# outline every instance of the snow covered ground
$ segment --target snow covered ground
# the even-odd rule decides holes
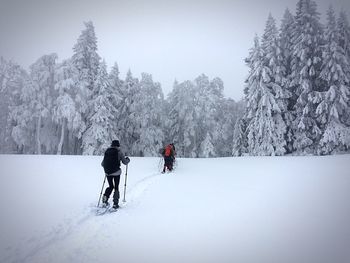
[[[97,203],[104,176],[100,163],[103,157],[73,156],[46,156],[0,155],[0,206],[1,210],[0,233],[0,262],[48,262],[52,263],[79,262],[253,262],[261,263],[306,262],[350,263],[350,155],[318,157],[252,157],[205,159],[179,159],[176,172],[163,175],[159,173],[159,158],[131,158],[128,172],[127,201],[118,212],[97,217],[92,210]],[[121,194],[123,190],[125,166],[120,185]]]

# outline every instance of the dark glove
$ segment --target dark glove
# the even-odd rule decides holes
[[[130,162],[130,158],[129,157],[125,157],[125,158],[128,164]]]

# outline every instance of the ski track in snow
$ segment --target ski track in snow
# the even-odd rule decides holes
[[[148,192],[149,188],[160,178],[161,174],[159,173],[155,173],[150,175],[149,175],[138,181],[126,191],[126,203],[122,202],[122,196],[124,188],[124,184],[119,184],[119,189],[121,193],[120,204],[120,209],[115,213],[108,214],[108,211],[105,215],[99,216],[96,215],[95,205],[91,204],[83,210],[83,215],[80,213],[75,213],[72,215],[68,216],[59,224],[55,226],[48,232],[37,235],[24,240],[17,245],[16,248],[9,247],[7,251],[14,251],[0,261],[2,262],[7,262],[16,263],[29,262],[43,251],[47,250],[61,242],[61,245],[67,239],[77,232],[83,233],[88,227],[90,235],[103,234],[108,238],[108,233],[103,233],[106,225],[102,224],[93,231],[91,231],[91,226],[90,222],[98,219],[95,218],[102,218],[101,221],[112,216],[121,216],[118,214],[127,214],[127,211],[137,206],[142,202],[141,197]],[[10,255],[17,255],[16,258],[12,259]],[[118,221],[114,221],[113,224],[118,223]],[[26,248],[24,252],[22,248]]]

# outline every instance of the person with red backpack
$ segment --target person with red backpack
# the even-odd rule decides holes
[[[171,143],[164,147],[162,154],[164,158],[164,165],[162,173],[165,173],[167,168],[168,171],[172,171],[173,169],[173,165],[175,158],[175,148],[173,143]]]

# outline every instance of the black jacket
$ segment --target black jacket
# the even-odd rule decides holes
[[[106,174],[107,175],[119,175],[121,174],[120,163],[121,162],[125,165],[127,165],[130,161],[129,157],[125,157],[124,153],[121,151],[119,147],[109,147],[105,152],[103,160],[101,164],[103,167]]]

